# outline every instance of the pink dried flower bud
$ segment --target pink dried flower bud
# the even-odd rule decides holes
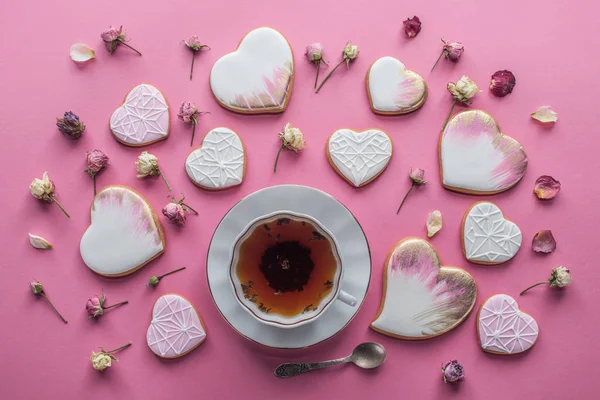
[[[119,29],[112,26],[102,32],[100,36],[104,42],[107,51],[112,54],[121,43],[141,56],[142,54],[137,50],[131,46],[127,44],[125,39],[127,35],[123,32],[123,28],[121,25]]]
[[[453,62],[457,62],[461,57],[464,51],[464,45],[459,42],[447,42],[442,39],[443,44],[444,42],[443,50],[445,53],[445,58]]]
[[[40,281],[34,280],[36,281],[29,282],[29,286],[32,293],[36,295],[43,293],[43,287]]]
[[[101,151],[96,149],[86,151],[86,162],[87,168],[83,171],[94,177],[98,173],[107,167],[109,160],[108,156]]]
[[[421,23],[420,19],[416,16],[415,15],[412,19],[408,18],[407,20],[403,21],[404,29],[405,34],[407,38],[413,38],[417,36],[421,30]]]
[[[162,211],[163,215],[167,217],[171,221],[175,223],[180,226],[184,226],[186,221],[186,216],[185,211],[181,205],[174,202],[170,202],[164,207]]]
[[[458,382],[463,380],[465,376],[464,367],[456,360],[452,360],[442,365],[443,379],[444,383],[453,383]]]
[[[323,49],[323,47],[321,43],[312,43],[307,46],[306,49],[305,55],[309,62],[315,64],[319,63],[322,59]]]
[[[512,92],[514,87],[516,83],[516,79],[514,75],[511,71],[505,70],[501,70],[494,73],[491,78],[491,82],[489,87],[491,92],[497,97],[503,97]]]
[[[552,234],[551,230],[542,230],[535,234],[533,239],[532,244],[533,251],[540,253],[544,253],[546,254],[554,252],[556,248],[556,242]]]
[[[186,40],[184,40],[184,44],[191,50],[194,52],[196,52],[206,47],[210,48],[207,44],[202,45],[200,41],[198,36],[194,35],[190,37]]]
[[[561,189],[561,185],[559,181],[550,176],[544,175],[538,178],[535,183],[534,192],[539,199],[544,200],[548,200],[553,198],[559,193]]]
[[[409,172],[409,176],[412,181],[416,184],[419,185],[427,183],[424,179],[425,170],[418,168],[411,168]]]
[[[178,114],[178,118],[182,121],[186,123],[192,123],[197,124],[197,118],[195,117],[201,113],[199,111],[194,103],[188,101],[184,101],[181,106]]]
[[[102,306],[105,300],[104,296],[99,297],[94,295],[93,297],[89,298],[86,304],[86,312],[90,318],[95,318],[103,314],[103,310]]]

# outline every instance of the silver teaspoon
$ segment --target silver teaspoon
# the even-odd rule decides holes
[[[359,344],[349,356],[342,358],[327,361],[312,363],[287,363],[279,365],[274,372],[275,376],[282,378],[289,378],[306,372],[323,368],[339,364],[351,362],[361,368],[368,369],[378,368],[385,361],[386,355],[385,348],[380,344],[372,342],[366,342]]]

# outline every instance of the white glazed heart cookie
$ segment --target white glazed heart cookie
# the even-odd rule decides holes
[[[245,148],[241,139],[233,130],[223,127],[218,127],[208,132],[199,147],[191,152],[187,158],[185,163],[187,174],[191,181],[199,187],[210,190],[218,190],[233,187],[241,184],[245,176],[246,164]]]
[[[287,106],[292,91],[294,78],[294,62],[292,50],[287,40],[281,33],[274,29],[266,27],[262,27],[251,31],[241,40],[236,51],[225,55],[215,62],[210,73],[210,84],[213,95],[221,106],[235,112],[255,114],[283,112]]]
[[[110,129],[114,137],[121,143],[126,145],[135,147],[147,145],[162,140],[167,139],[169,135],[170,120],[168,103],[162,93],[154,86],[147,84],[140,84],[132,89],[127,95],[123,104],[117,109],[113,113],[110,119]]]
[[[188,299],[176,294],[168,294],[160,297],[153,306],[152,315],[152,319],[147,331],[147,343],[152,352],[158,356],[164,358],[176,358],[185,355],[200,345],[206,338],[206,330],[198,312]]]
[[[376,129],[370,129],[360,132],[355,131],[351,129],[339,129],[332,134],[327,141],[326,150],[328,159],[331,166],[348,182],[356,187],[361,187],[371,182],[385,170],[392,156],[393,148],[392,142],[389,136],[383,131]]]
[[[460,268],[443,266],[439,256],[431,244],[421,238],[409,237],[397,243],[388,255],[384,268],[384,285],[382,301],[378,313],[371,324],[371,328],[386,335],[401,339],[416,340],[427,339],[448,332],[460,324],[471,312],[475,304],[477,293],[476,281],[468,272]]]
[[[162,227],[157,216],[151,207],[141,195],[132,189],[121,186],[108,186],[98,193],[93,201],[91,209],[91,223],[81,238],[80,251],[84,263],[93,271],[101,275],[111,277],[123,276],[132,273],[157,257],[165,251],[165,240]]]
[[[378,59],[372,64],[367,73],[366,78],[366,83],[367,93],[372,111],[378,114],[389,115],[396,115],[409,113],[418,109],[423,105],[427,97],[428,92],[426,83],[420,75],[406,68],[404,64],[396,58],[387,56]]]
[[[479,341],[483,351],[490,353],[507,355],[520,353],[530,349],[536,343],[539,333],[539,328],[537,323],[534,318],[520,309],[514,298],[505,294],[496,294],[487,299],[482,305],[479,311],[477,321],[477,329]]]
[[[505,218],[499,207],[490,202],[477,202],[470,207],[465,214],[462,224],[462,243],[463,253],[468,261],[479,264],[486,264],[490,265],[503,263],[513,258],[519,250],[522,243],[522,234],[520,228],[514,223]]]
[[[504,135],[495,119],[489,114],[481,110],[470,110],[461,112],[452,117],[441,134],[439,145],[439,154],[442,183],[445,188],[459,192],[471,194],[494,194],[507,190],[518,183],[524,175],[528,164],[528,159],[520,143],[511,137]]]

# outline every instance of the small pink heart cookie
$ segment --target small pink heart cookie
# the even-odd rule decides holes
[[[507,355],[520,353],[528,350],[536,343],[539,333],[538,324],[532,316],[520,310],[515,299],[505,294],[496,294],[487,299],[482,305],[479,311],[477,320],[478,328],[478,336],[482,350],[490,353]]]
[[[152,313],[152,320],[147,331],[147,343],[152,352],[158,356],[164,358],[176,358],[185,355],[200,345],[206,338],[206,331],[201,318],[199,314],[192,304],[188,300],[181,296],[176,294],[168,294],[160,297],[154,305]]]
[[[524,175],[528,164],[528,159],[520,143],[511,137],[504,135],[495,119],[489,114],[480,110],[469,110],[457,114],[450,119],[441,135],[439,146],[439,154],[442,183],[445,188],[458,192],[481,195],[498,193],[509,189],[518,183]]]
[[[115,139],[125,145],[135,147],[144,146],[165,139],[169,136],[170,121],[169,108],[166,100],[162,93],[154,86],[147,84],[142,84],[135,87],[128,93],[122,106],[115,110],[110,119],[110,129]]]

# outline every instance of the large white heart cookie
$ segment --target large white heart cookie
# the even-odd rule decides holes
[[[477,328],[480,344],[483,351],[496,354],[514,354],[523,352],[531,348],[537,340],[539,333],[538,324],[532,316],[519,309],[518,305],[514,298],[505,294],[496,294],[485,301],[482,305],[479,311],[477,320],[478,328]]]
[[[391,115],[404,114],[414,111],[421,107],[424,103],[427,97],[427,86],[424,80],[419,74],[407,69],[401,61],[393,57],[388,56],[380,58],[373,63],[367,72],[366,83],[367,92],[371,108],[377,114]]]
[[[210,85],[214,96],[221,106],[235,112],[257,114],[283,112],[287,106],[293,88],[294,72],[294,62],[292,50],[287,40],[281,33],[274,29],[266,27],[261,27],[250,32],[241,40],[236,51],[225,55],[215,62],[210,73]]]
[[[468,261],[480,264],[499,264],[507,261],[513,258],[519,250],[522,243],[522,236],[520,228],[514,223],[506,219],[499,207],[490,202],[479,202],[472,205],[466,213],[463,219],[462,228],[462,238],[463,252]]]
[[[375,129],[371,129],[360,132],[355,131],[351,129],[339,129],[330,136],[327,142],[327,153],[328,159],[333,168],[348,182],[356,187],[361,187],[369,183],[382,173],[387,166],[392,156],[393,148],[392,142],[390,138],[385,132]]]
[[[386,335],[402,339],[414,340],[427,339],[448,332],[457,326],[469,315],[476,301],[477,289],[474,278],[466,271],[460,268],[443,266],[440,258],[434,248],[425,240],[412,237],[401,241],[389,252],[384,268],[384,285],[382,301],[377,315],[371,324],[371,328]]]
[[[474,194],[494,194],[507,190],[519,182],[525,173],[529,161],[520,143],[514,139],[502,133],[498,124],[492,116],[481,110],[469,110],[457,114],[451,118],[441,135],[439,146],[439,155],[443,187],[460,192]]]
[[[245,149],[240,137],[233,130],[223,127],[218,127],[208,132],[204,138],[202,144],[196,149],[191,152],[187,158],[185,165],[188,176],[194,184],[202,188],[210,190],[218,190],[240,185],[244,179],[245,173]]]
[[[123,144],[130,146],[144,146],[167,138],[169,134],[170,123],[169,108],[166,100],[162,93],[154,86],[147,84],[142,84],[135,87],[128,93],[122,106],[115,110],[110,119],[110,129],[114,137]]]
[[[152,320],[147,331],[147,343],[152,352],[158,356],[164,358],[174,358],[182,356],[188,353],[200,345],[206,338],[206,331],[199,314],[192,304],[188,300],[181,296],[174,294],[168,294],[160,297],[154,305],[152,312]]]
[[[82,236],[80,244],[80,252],[84,262],[90,269],[101,275],[112,277],[127,275],[135,271],[163,253],[165,246],[165,240],[162,227],[155,213],[151,207],[140,194],[129,188],[120,186],[108,186],[98,193],[92,202],[91,217],[91,224]]]

